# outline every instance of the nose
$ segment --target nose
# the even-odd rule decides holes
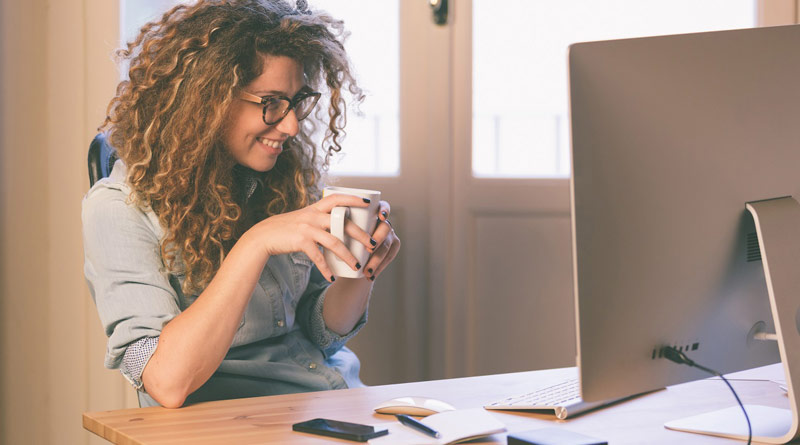
[[[293,109],[276,125],[276,129],[283,133],[293,137],[297,135],[299,131],[299,123],[296,116],[295,112]]]

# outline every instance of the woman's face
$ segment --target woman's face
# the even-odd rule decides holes
[[[238,163],[255,171],[265,172],[272,169],[283,149],[283,144],[288,138],[297,135],[299,125],[293,110],[282,120],[276,124],[269,126],[265,124],[262,118],[263,105],[237,99],[233,103],[223,142]],[[280,95],[292,98],[305,85],[302,69],[296,61],[287,56],[264,56],[263,73],[245,87],[245,91],[260,97],[271,95]]]

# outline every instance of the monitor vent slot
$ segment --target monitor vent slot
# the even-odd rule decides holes
[[[746,261],[749,262],[762,261],[758,237],[756,232],[751,232],[746,235]]]
[[[680,352],[684,352],[697,351],[699,348],[699,342],[694,342],[683,345],[674,344],[670,346]],[[651,358],[654,360],[664,357],[663,350],[665,346],[657,346],[657,347],[653,349]]]

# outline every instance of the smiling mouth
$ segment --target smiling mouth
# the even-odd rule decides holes
[[[270,140],[265,138],[257,138],[258,141],[263,144],[272,148],[273,148],[277,149],[282,147],[283,141]]]

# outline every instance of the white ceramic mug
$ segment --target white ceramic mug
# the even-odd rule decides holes
[[[370,199],[369,207],[335,207],[331,213],[331,226],[330,233],[342,241],[363,267],[356,271],[327,248],[323,249],[325,260],[335,277],[358,278],[364,277],[363,269],[370,254],[366,247],[359,241],[351,238],[344,230],[345,218],[350,220],[369,235],[373,233],[377,225],[381,194],[379,191],[329,186],[323,190],[323,198],[335,194],[351,195]]]

